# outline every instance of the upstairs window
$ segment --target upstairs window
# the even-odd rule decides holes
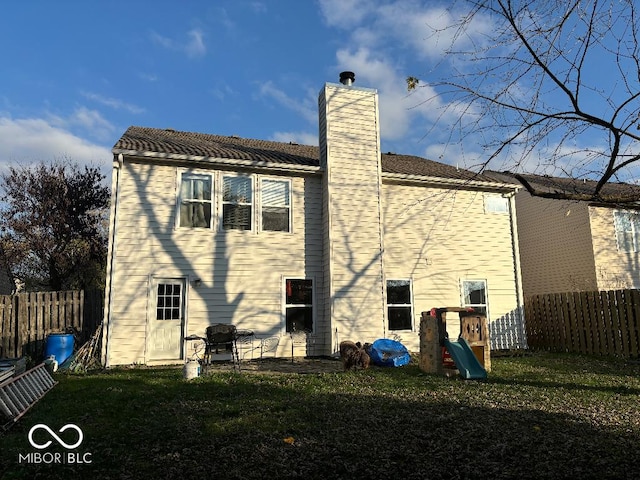
[[[222,224],[224,230],[229,230],[233,229],[242,230],[252,230],[252,217],[253,195],[252,178],[247,176],[223,176]]]
[[[386,284],[387,286],[387,308],[388,326],[389,330],[412,330],[412,312],[411,289],[411,284],[410,280],[388,280]]]
[[[212,219],[212,177],[208,175],[185,174],[181,176],[179,207],[179,226],[190,228],[210,228]]]
[[[636,252],[640,251],[640,213],[634,212],[615,211],[614,214],[614,221],[616,236],[618,250],[624,252]]]
[[[263,231],[278,231],[289,232],[290,230],[291,193],[290,182],[286,180],[261,179],[261,226]]]

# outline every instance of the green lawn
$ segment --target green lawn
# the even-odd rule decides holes
[[[422,373],[415,365],[394,369],[373,368],[358,372],[286,375],[217,373],[186,382],[179,369],[118,369],[81,376],[56,375],[59,384],[1,438],[0,477],[7,478],[73,479],[78,478],[120,479],[265,478],[443,479],[460,478],[637,478],[640,466],[640,366],[622,361],[572,355],[538,354],[532,356],[493,358],[493,370],[485,382],[442,378]],[[19,464],[18,457],[37,451],[27,441],[30,428],[42,422],[57,431],[69,422],[78,425],[84,433],[84,442],[73,451],[75,457],[92,463]],[[40,444],[53,438],[41,429],[33,436]],[[56,442],[40,452],[67,454]],[[58,434],[70,443],[73,431]]]

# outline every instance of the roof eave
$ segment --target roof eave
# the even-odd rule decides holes
[[[115,155],[121,154],[128,157],[132,157],[162,160],[172,162],[197,162],[208,165],[215,166],[230,166],[260,169],[312,174],[321,172],[322,168],[318,166],[272,162],[213,157],[181,154],[174,154],[113,148],[111,152]]]
[[[441,177],[383,172],[381,179],[395,181],[401,183],[408,183],[444,187],[466,188],[502,192],[514,192],[521,188],[521,185],[502,182],[494,182],[478,180],[446,178]]]

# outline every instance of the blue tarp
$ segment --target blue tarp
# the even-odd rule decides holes
[[[398,367],[406,365],[410,362],[410,354],[404,345],[397,341],[389,339],[378,339],[371,345],[369,353],[371,360],[375,365],[381,366]]]

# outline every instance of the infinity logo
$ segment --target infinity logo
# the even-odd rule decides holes
[[[77,431],[78,435],[78,439],[76,443],[72,444],[67,444],[46,425],[44,424],[35,424],[30,430],[28,436],[29,441],[32,446],[37,449],[45,449],[53,442],[50,440],[43,444],[34,443],[33,434],[37,429],[44,429],[62,446],[67,449],[72,449],[77,447],[83,442],[83,433],[79,427],[73,424],[68,424],[62,427],[59,431],[59,434],[69,429],[73,429]]]

